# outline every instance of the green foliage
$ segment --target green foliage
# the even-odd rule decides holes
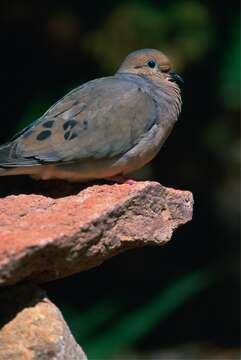
[[[220,72],[221,82],[221,91],[222,99],[225,105],[229,108],[233,110],[239,110],[240,108],[240,54],[240,21],[236,19],[231,29],[230,40],[225,48],[224,60],[222,66],[222,71]]]
[[[67,304],[63,305],[62,310],[65,314],[65,318],[76,338],[78,342],[87,341],[88,337],[93,335],[104,323],[110,321],[116,314],[120,310],[120,306],[117,302],[113,302],[108,299],[96,303],[85,311],[81,312],[76,308]]]
[[[214,30],[208,10],[201,3],[195,2],[176,2],[164,7],[155,7],[149,3],[144,1],[138,2],[133,1],[124,3],[120,2],[104,20],[103,26],[100,29],[93,32],[87,33],[85,45],[87,50],[93,55],[102,68],[111,71],[115,70],[117,65],[132,49],[151,47],[160,49],[169,54],[179,69],[187,66],[203,57],[212,44]]]
[[[215,281],[215,276],[213,272],[209,269],[186,274],[183,278],[177,279],[165,289],[160,292],[157,296],[134,311],[121,317],[117,315],[120,313],[120,305],[117,305],[115,301],[98,303],[93,307],[81,314],[75,309],[66,306],[62,309],[74,335],[78,341],[82,344],[86,351],[90,360],[108,359],[113,355],[120,352],[133,345],[144,336],[148,334],[152,329],[169,316],[179,307],[189,300],[199,292],[209,287]],[[115,322],[112,326],[108,326],[108,322],[115,317]],[[101,327],[106,329],[100,332]]]

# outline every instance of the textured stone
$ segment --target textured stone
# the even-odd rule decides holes
[[[58,199],[35,194],[29,195],[13,195],[0,199],[0,284],[5,285],[13,284],[24,279],[30,279],[36,282],[43,282],[67,276],[73,273],[85,270],[100,264],[108,258],[126,249],[146,245],[161,245],[170,240],[174,229],[190,220],[192,216],[192,210],[193,200],[190,192],[166,188],[155,182],[136,182],[135,184],[109,185],[98,185],[89,187],[75,195],[62,197]]]
[[[53,303],[49,300],[41,289],[31,285],[19,285],[7,289],[1,292],[0,299],[0,359],[3,360],[67,360],[88,360],[81,348],[75,341],[71,333],[60,312]]]

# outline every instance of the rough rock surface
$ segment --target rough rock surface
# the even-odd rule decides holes
[[[41,289],[31,285],[19,285],[2,291],[0,297],[0,360],[52,360],[88,360],[81,348],[75,341],[58,308],[49,300]]]
[[[192,209],[193,201],[191,192],[166,188],[155,182],[138,182],[133,184],[91,186],[81,191],[76,195],[54,198],[35,194],[29,195],[12,195],[0,199],[0,284],[5,285],[13,284],[24,279],[30,279],[36,282],[43,282],[67,276],[73,273],[85,270],[100,264],[108,258],[129,248],[147,245],[161,245],[170,240],[174,229],[190,220],[192,216]]]

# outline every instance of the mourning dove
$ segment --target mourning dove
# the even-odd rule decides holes
[[[27,174],[40,179],[63,179],[71,181],[83,181],[116,176],[126,174],[140,168],[153,159],[165,141],[178,117],[181,109],[181,97],[178,82],[182,80],[173,70],[168,57],[154,49],[143,49],[131,53],[127,56],[114,76],[96,79],[83,84],[70,92],[50,108],[45,114],[15,136],[10,142],[0,146],[0,175],[10,175]]]

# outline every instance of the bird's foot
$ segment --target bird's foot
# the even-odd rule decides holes
[[[132,185],[136,183],[137,183],[137,181],[133,179],[128,178],[122,175],[116,175],[118,176],[114,176],[106,179],[107,180],[115,183],[122,184],[127,184]]]

